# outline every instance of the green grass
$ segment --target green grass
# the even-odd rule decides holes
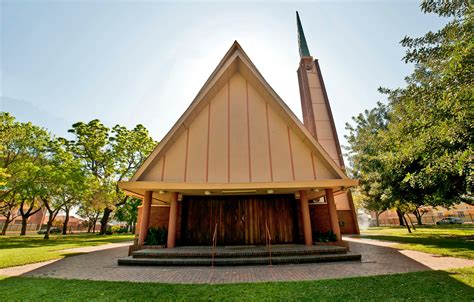
[[[15,277],[0,279],[0,290],[2,301],[20,300],[25,301],[39,301],[43,300],[52,301],[162,301],[179,300],[196,301],[257,301],[268,300],[291,301],[306,301],[310,300],[327,301],[401,301],[405,300],[416,301],[472,301],[474,297],[474,267],[445,271],[431,271],[379,276],[310,281],[207,285],[166,284],[154,283],[120,282],[54,279],[48,278]]]
[[[361,237],[388,241],[399,242],[395,247],[397,248],[413,250],[446,256],[474,259],[474,225],[465,225],[461,226],[421,226],[416,228],[418,229],[409,235],[406,228],[402,227],[388,227],[372,228],[362,231]]]
[[[118,242],[129,241],[133,239],[133,235],[109,235],[85,234],[80,234],[76,235],[52,235],[49,240],[44,240],[43,235],[23,236],[0,236],[0,268],[10,267],[61,258],[73,255],[78,253],[62,251],[66,249],[89,246],[93,246]]]

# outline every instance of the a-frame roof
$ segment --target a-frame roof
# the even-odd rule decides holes
[[[129,182],[178,183],[206,183],[215,185],[219,183],[267,183],[283,181],[290,182],[304,181],[307,186],[312,180],[348,180],[341,182],[341,186],[355,184],[356,180],[350,180],[341,169],[331,158],[324,149],[306,129],[300,121],[270,86],[251,61],[236,40],[187,109],[136,172]],[[223,144],[228,144],[228,157],[226,162],[228,166],[228,175],[222,179],[208,175],[208,170],[212,160],[209,154],[209,136],[211,120],[211,104],[214,111],[214,100],[224,93],[230,94],[231,81],[235,81],[235,86],[241,85],[239,90],[246,90],[247,96],[247,123],[246,127],[248,134],[248,171],[250,175],[248,179],[238,177],[234,178],[230,176],[230,167],[233,155],[230,154],[230,146],[234,134],[229,131]],[[288,136],[292,175],[289,179],[279,178],[272,173],[271,180],[265,180],[252,177],[252,168],[250,162],[252,156],[254,161],[264,161],[255,154],[251,155],[250,139],[252,128],[249,124],[249,93],[259,97],[266,111],[267,129],[270,111],[276,114],[274,120],[278,120],[284,130],[281,134],[276,130],[271,133],[268,128],[268,150],[271,156],[270,135]],[[185,145],[185,157],[180,155],[183,159],[184,164],[178,167],[184,167],[184,177],[169,178],[163,177],[165,161],[168,168],[173,156],[166,153],[173,153],[177,144]],[[195,169],[206,170],[206,175],[201,178],[194,178],[189,175],[193,172],[188,158],[200,148],[204,151],[207,139],[207,159],[204,153],[201,160],[207,162],[207,166],[196,166]],[[294,161],[299,161],[300,165],[313,166],[314,177],[299,177],[298,171],[295,172]],[[202,145],[196,131],[190,126],[194,124],[207,124],[207,136],[204,132]],[[300,156],[295,155],[297,147],[308,155],[308,163],[304,163]],[[229,102],[227,119],[233,119],[245,125],[245,120],[240,120],[236,117],[231,117]],[[324,169],[323,177],[317,177],[319,169]],[[273,165],[279,165],[273,158]],[[295,146],[296,143],[305,146],[301,147]],[[272,168],[272,160],[270,159],[270,171]],[[125,189],[126,185],[120,186]],[[278,153],[278,149],[273,152]]]

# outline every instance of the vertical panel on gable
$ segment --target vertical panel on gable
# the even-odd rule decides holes
[[[216,182],[220,183],[227,182],[228,178],[227,170],[228,164],[228,147],[227,143],[228,135],[228,125],[227,114],[228,110],[227,95],[227,85],[224,85],[210,103],[210,123],[209,146],[208,182]]]
[[[208,115],[209,109],[206,105],[201,111],[198,116],[194,119],[189,128],[189,133],[188,150],[187,152],[188,156],[187,160],[186,179],[187,182],[205,182],[205,178],[207,166],[207,146],[208,124]]]
[[[270,163],[270,159],[268,146],[268,142],[266,118],[266,103],[254,88],[248,82],[249,112],[250,140],[250,150],[251,174],[252,182],[271,182]]]
[[[163,162],[163,158],[160,158],[159,160],[153,163],[151,167],[149,167],[145,173],[139,179],[139,180],[148,181],[161,181],[162,168]]]
[[[321,104],[325,103],[324,100],[324,96],[321,88],[320,87],[316,88],[310,86],[310,90],[311,100],[313,104],[316,103],[321,103]]]
[[[340,177],[334,172],[332,172],[332,169],[324,162],[326,161],[316,154],[313,154],[313,158],[316,172],[316,178],[319,179],[340,179]]]
[[[240,73],[235,73],[233,77],[230,80],[230,182],[249,182],[248,147],[247,116],[246,89],[246,81]]]
[[[184,170],[186,139],[186,132],[183,132],[175,142],[173,142],[171,147],[166,153],[165,165],[164,172],[164,181],[184,181]]]
[[[290,132],[291,138],[292,152],[294,168],[295,176],[295,180],[299,181],[304,180],[314,180],[314,177],[312,165],[311,153],[310,149],[306,146],[299,136],[292,130]]]
[[[351,210],[349,200],[346,193],[343,194],[337,195],[336,195],[334,199],[335,199],[336,209],[339,210]]]
[[[321,145],[324,149],[338,166],[339,166],[339,159],[336,144],[334,140],[332,139],[320,139],[322,140],[318,140]]]
[[[269,127],[270,133],[273,179],[275,181],[292,181],[293,177],[291,163],[290,150],[288,136],[288,131],[286,123],[283,120],[269,105],[268,107]]]

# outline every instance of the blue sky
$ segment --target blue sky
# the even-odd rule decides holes
[[[398,43],[405,35],[421,37],[426,31],[439,29],[447,21],[436,16],[421,14],[418,1],[326,1],[295,3],[275,2],[214,3],[141,1],[1,1],[1,51],[0,56],[1,86],[1,110],[10,112],[22,121],[31,121],[50,130],[56,135],[65,136],[71,123],[98,118],[109,126],[120,124],[131,127],[139,123],[144,124],[156,140],[160,140],[188,106],[235,39],[239,42],[268,82],[296,114],[301,118],[300,102],[296,71],[299,63],[295,11],[299,10],[311,54],[319,60],[332,108],[339,136],[344,145],[344,124],[353,116],[385,99],[376,90],[381,86],[393,88],[404,85],[404,78],[413,67],[400,61],[405,51]]]

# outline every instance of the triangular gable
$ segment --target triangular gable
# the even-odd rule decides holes
[[[206,82],[192,103],[137,171],[131,180],[136,181],[147,180],[171,182],[239,183],[252,182],[302,181],[320,179],[348,179],[344,173],[330,157],[324,149],[309,133],[299,120],[269,85],[261,75],[237,42],[235,42]]]

